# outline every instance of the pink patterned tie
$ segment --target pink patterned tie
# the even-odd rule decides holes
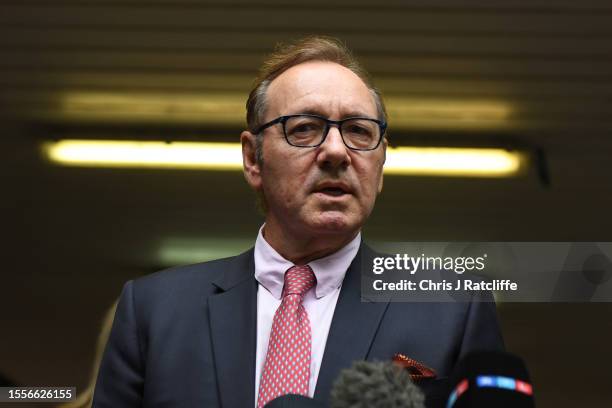
[[[311,352],[311,327],[307,313],[302,304],[303,297],[307,291],[315,285],[316,279],[312,270],[308,265],[291,267],[285,274],[282,301],[274,316],[263,373],[260,380],[257,407],[261,408],[270,401],[282,395],[291,394],[307,395],[309,388]]]

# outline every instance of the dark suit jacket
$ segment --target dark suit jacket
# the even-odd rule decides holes
[[[93,401],[95,408],[148,407],[253,407],[255,402],[255,372],[257,283],[254,277],[253,249],[238,256],[194,265],[175,268],[128,282],[123,289],[110,336],[101,364]],[[503,348],[494,304],[485,302],[439,303],[362,302],[360,296],[360,256],[374,253],[363,243],[360,251],[347,271],[331,325],[314,396],[318,400],[327,402],[333,382],[341,370],[350,366],[354,360],[390,360],[395,353],[402,353],[436,370],[440,378],[446,377],[461,356],[472,350]],[[434,390],[438,380],[424,387]]]

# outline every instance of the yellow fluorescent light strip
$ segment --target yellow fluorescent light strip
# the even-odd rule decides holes
[[[56,141],[44,144],[44,153],[54,163],[70,166],[101,167],[125,167],[203,169],[218,170],[242,170],[241,145],[236,143],[178,142],[170,143],[155,141],[69,140]],[[524,155],[519,152],[495,148],[453,148],[431,147],[400,147],[388,149],[385,166],[385,173],[403,175],[465,176],[484,177],[510,177],[518,174],[523,167]]]
[[[387,150],[387,158],[385,164],[385,174],[454,176],[495,177],[511,177],[519,174],[524,167],[525,155],[517,151],[511,151],[499,148],[469,148],[427,147],[401,147]]]
[[[232,170],[241,169],[242,165],[241,146],[236,143],[162,142],[156,141],[118,141],[106,140],[102,141],[86,140],[64,140],[53,143],[49,143],[44,146],[47,157],[53,162],[64,165],[95,167],[119,167],[180,168]]]

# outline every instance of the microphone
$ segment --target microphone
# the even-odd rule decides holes
[[[350,369],[343,370],[335,382],[331,392],[330,408],[424,408],[424,396],[420,389],[413,383],[408,372],[397,364],[389,362],[373,362],[359,361],[354,363]]]
[[[534,408],[533,389],[527,369],[521,358],[512,354],[498,351],[483,351],[470,353],[459,362],[451,378],[451,390],[446,407],[451,408],[497,407],[502,408]]]
[[[325,408],[325,405],[311,398],[305,396],[294,394],[288,394],[286,395],[280,396],[267,403],[263,408]]]

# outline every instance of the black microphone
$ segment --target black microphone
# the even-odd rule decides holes
[[[372,362],[360,361],[354,363],[350,369],[343,370],[332,388],[330,408],[424,408],[424,396],[420,389],[412,381],[410,375],[405,369],[391,362]]]
[[[294,394],[288,394],[276,398],[266,404],[263,408],[325,408],[325,405],[311,398],[300,395]]]
[[[460,361],[453,373],[451,383],[452,388],[445,408],[471,408],[475,407],[518,408],[531,408],[535,407],[533,389],[527,369],[522,359],[512,354],[498,351],[484,351],[470,353]]]

